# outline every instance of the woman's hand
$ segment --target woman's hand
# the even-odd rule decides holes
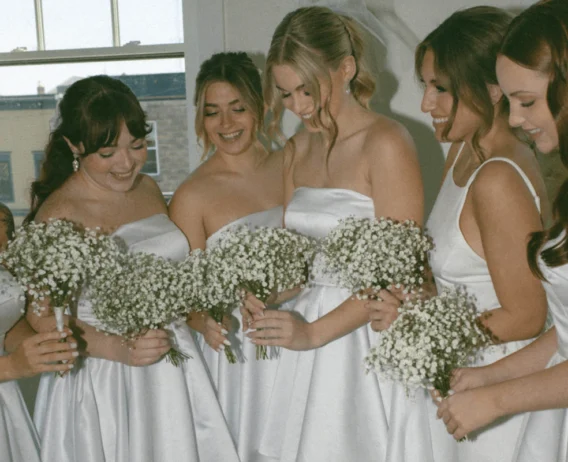
[[[228,334],[229,318],[227,317],[223,318],[223,323],[217,323],[208,313],[202,312],[190,314],[190,319],[187,321],[189,326],[203,335],[205,342],[213,349],[218,352],[224,350],[225,345],[230,345],[230,343],[226,336]]]
[[[455,392],[459,392],[489,385],[498,382],[491,373],[492,368],[488,365],[483,367],[460,368],[453,371],[450,383],[451,389]]]
[[[77,350],[77,341],[71,336],[72,332],[67,328],[62,332],[55,331],[36,334],[26,339],[18,346],[14,352],[6,357],[9,362],[6,372],[5,380],[24,378],[29,377],[46,372],[58,372],[63,373],[68,371],[73,368],[73,363],[79,354]],[[62,343],[61,339],[66,339]],[[4,377],[1,373],[0,377]],[[66,362],[64,365],[62,361]]]
[[[309,350],[317,347],[314,337],[313,325],[300,318],[300,316],[293,312],[273,310],[268,310],[263,313],[263,317],[259,319],[255,319],[250,326],[255,331],[247,334],[253,344],[265,346],[280,346],[292,350]]]
[[[240,307],[240,311],[242,318],[242,329],[244,333],[249,330],[254,320],[262,319],[266,308],[266,305],[256,297],[247,291],[244,296],[242,303]]]
[[[159,329],[154,329],[147,332],[135,340],[123,341],[120,355],[118,361],[130,366],[147,366],[157,362],[171,349],[171,345],[169,335],[165,330]]]
[[[477,389],[456,393],[436,403],[438,406],[437,416],[443,420],[449,433],[457,440],[459,440],[471,432],[486,426],[501,416],[499,402],[495,395],[492,388],[488,387],[482,387]]]
[[[405,296],[400,289],[392,289],[388,290],[381,290],[377,295],[378,299],[374,300],[370,299],[366,302],[365,306],[369,311],[369,320],[371,324],[371,328],[375,331],[382,331],[388,329],[393,322],[397,319],[399,313],[398,310]]]

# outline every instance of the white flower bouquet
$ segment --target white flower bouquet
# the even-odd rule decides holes
[[[359,298],[364,298],[390,286],[402,287],[406,293],[423,284],[427,254],[433,247],[432,241],[417,224],[411,221],[398,222],[387,218],[367,218],[349,217],[340,221],[323,240],[321,244],[321,264],[317,266],[323,273],[332,278],[337,285],[350,289]]]
[[[24,291],[30,298],[32,308],[37,315],[48,305],[54,310],[58,330],[63,330],[63,313],[78,294],[85,280],[103,264],[114,251],[118,252],[119,244],[96,230],[82,228],[68,220],[52,219],[47,222],[27,224],[17,229],[14,237],[9,243],[5,252],[0,255],[0,263],[12,273]]]
[[[224,232],[217,244],[205,252],[206,264],[206,287],[196,302],[199,307],[208,311],[217,322],[221,322],[225,315],[229,315],[236,306],[242,302],[245,290],[251,293],[265,303],[271,294],[281,292],[299,286],[307,281],[309,264],[314,252],[314,244],[312,239],[289,230],[280,228],[260,227],[253,230],[246,226],[235,226]],[[267,359],[267,353],[265,347],[257,347],[257,358]],[[236,357],[230,348],[225,348],[227,359],[232,363],[236,363]]]
[[[367,370],[373,370],[386,378],[402,383],[407,391],[419,388],[437,389],[444,398],[450,389],[451,372],[456,368],[466,366],[479,350],[492,342],[489,331],[479,322],[478,315],[474,302],[463,289],[445,289],[440,295],[424,300],[407,300],[399,310],[400,314],[390,327],[379,336],[377,344],[370,351],[365,360]]]
[[[151,329],[165,328],[171,323],[185,319],[191,310],[191,301],[187,299],[191,291],[192,279],[187,277],[188,273],[183,265],[151,254],[143,253],[126,253],[118,256],[112,263],[101,269],[89,280],[89,296],[93,305],[93,313],[109,332],[122,336],[128,340],[133,340]],[[173,348],[167,353],[167,359],[177,367],[187,356]]]

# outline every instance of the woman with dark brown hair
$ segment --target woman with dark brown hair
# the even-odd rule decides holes
[[[207,372],[189,329],[185,323],[174,323],[165,330],[150,330],[135,341],[125,342],[122,337],[101,332],[102,326],[93,313],[87,290],[83,290],[68,322],[79,340],[83,356],[72,372],[61,378],[48,374],[42,376],[36,402],[35,418],[42,445],[42,460],[46,462],[63,462],[138,461],[142,462],[192,460],[203,462],[238,461],[237,456]],[[94,76],[76,82],[68,88],[60,104],[60,124],[51,134],[39,180],[32,185],[32,210],[26,220],[66,219],[90,228],[99,228],[123,239],[131,251],[152,253],[174,260],[184,259],[189,249],[185,236],[168,218],[166,204],[159,188],[151,178],[140,173],[147,157],[146,136],[149,130],[145,114],[134,94],[124,83],[106,76]],[[180,351],[190,358],[177,367],[167,362],[163,355],[171,348],[170,342],[175,342]],[[36,330],[53,329],[53,316],[39,317],[29,312],[27,318]]]
[[[445,178],[426,227],[433,239],[435,247],[430,256],[430,264],[438,291],[445,287],[462,286],[475,298],[480,321],[492,334],[496,345],[485,348],[477,365],[489,364],[519,349],[542,331],[546,317],[546,298],[540,281],[532,274],[524,252],[528,234],[542,229],[542,217],[548,210],[545,188],[534,153],[511,132],[507,122],[507,109],[494,71],[499,46],[511,17],[501,9],[490,7],[475,7],[455,12],[424,39],[416,51],[416,70],[424,89],[421,109],[432,116],[436,136],[440,142],[452,142],[445,166]],[[511,459],[522,420],[519,416],[504,420],[476,435],[474,440],[458,444],[448,435],[442,422],[436,420],[436,407],[430,402],[430,430],[435,461],[503,462]],[[398,301],[389,299],[382,303],[374,301],[379,318],[399,305]]]
[[[440,404],[438,414],[446,424],[448,431],[457,439],[506,416],[531,411],[524,415],[524,422],[515,453],[515,461],[549,461],[564,462],[568,460],[568,360],[568,244],[566,233],[568,226],[568,181],[562,185],[554,204],[555,223],[549,230],[533,233],[528,246],[528,258],[531,269],[542,280],[547,294],[549,307],[555,326],[527,347],[491,365],[479,368],[460,369],[455,373],[453,389],[457,392]],[[563,164],[568,167],[568,6],[564,0],[550,0],[533,5],[513,20],[504,39],[497,62],[497,76],[501,87],[510,104],[509,124],[522,129],[541,152],[548,153],[559,150]],[[522,290],[520,282],[516,290]]]

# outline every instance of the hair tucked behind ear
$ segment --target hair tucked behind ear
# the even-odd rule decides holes
[[[288,65],[296,72],[311,95],[317,110],[312,120],[315,125],[323,129],[328,135],[330,141],[328,151],[333,147],[337,134],[337,125],[329,111],[329,97],[322,103],[318,78],[331,85],[330,71],[338,69],[344,58],[353,56],[356,64],[356,73],[349,84],[351,92],[355,98],[362,106],[367,107],[375,88],[375,82],[369,71],[364,58],[364,44],[360,31],[353,19],[336,13],[326,7],[304,7],[287,14],[277,27],[273,35],[267,58],[266,69],[264,75],[265,101],[272,114],[272,119],[268,128],[269,135],[278,142],[282,143],[284,138],[279,128],[283,111],[282,100],[274,81],[273,68],[278,65]]]
[[[559,139],[559,149],[562,162],[568,169],[568,3],[564,0],[549,0],[535,4],[524,11],[513,20],[501,47],[500,53],[522,66],[549,76],[549,83],[547,91],[547,100],[549,108],[555,120]],[[558,238],[564,232],[568,232],[568,179],[560,188],[554,203],[553,209],[556,222],[549,230],[533,233],[527,248],[528,261],[533,273],[544,280],[536,258],[545,242]],[[565,235],[557,244],[542,251],[541,258],[547,266],[552,267],[568,264],[568,240]]]
[[[103,75],[99,75],[77,81],[68,88],[59,104],[59,125],[50,135],[48,143],[44,151],[45,155],[39,179],[31,184],[31,210],[25,219],[25,223],[33,221],[42,203],[73,174],[73,153],[63,137],[68,139],[74,146],[84,146],[83,157],[95,153],[101,148],[113,144],[119,136],[123,122],[133,137],[141,140],[152,130],[146,122],[146,116],[137,99],[128,86],[118,80]]]

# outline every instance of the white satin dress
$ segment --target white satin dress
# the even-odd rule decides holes
[[[282,349],[266,422],[261,429],[262,437],[260,452],[269,460],[284,462],[381,462],[385,460],[387,435],[388,396],[391,386],[380,384],[376,374],[366,374],[363,361],[374,341],[376,335],[368,324],[320,348],[301,352]],[[341,219],[352,216],[374,218],[374,207],[372,199],[354,191],[345,189],[300,187],[296,189],[286,210],[285,226],[306,235],[323,238]],[[351,296],[350,290],[338,287],[324,277],[320,276],[299,294],[295,305],[291,308],[309,322],[313,322],[332,311]]]
[[[564,408],[533,412],[523,415],[523,426],[517,444],[514,460],[518,462],[548,461],[561,462],[568,462],[568,409]],[[547,368],[562,363],[568,359],[568,264],[550,269],[540,258],[539,265],[546,279],[543,284],[546,291],[550,313],[557,331],[558,349],[549,362]],[[555,246],[566,236],[562,232],[559,237],[545,245],[546,248]]]
[[[268,348],[269,360],[256,360],[256,347],[242,332],[242,319],[240,311],[237,307],[232,314],[232,327],[227,337],[237,358],[237,364],[230,364],[227,360],[224,352],[218,353],[205,343],[202,336],[199,336],[204,358],[211,374],[220,404],[228,424],[241,461],[252,462],[259,460],[258,450],[261,430],[266,420],[267,408],[273,387],[277,364],[275,349]],[[222,234],[233,226],[246,225],[253,229],[260,226],[278,228],[282,226],[283,208],[280,206],[245,216],[222,227],[207,239],[205,247],[210,248],[221,238]]]
[[[16,380],[0,382],[0,461],[5,462],[40,462],[40,452],[39,440],[34,426],[27,409]],[[21,317],[24,306],[24,301],[20,299],[22,293],[19,285],[6,270],[0,268],[0,355],[4,355],[4,340],[7,333]]]
[[[462,286],[466,288],[469,294],[475,297],[478,312],[482,313],[500,306],[486,261],[471,249],[461,232],[459,221],[468,190],[481,169],[490,162],[505,162],[512,166],[521,176],[534,199],[536,207],[540,212],[540,200],[530,181],[518,165],[509,159],[501,157],[490,158],[474,172],[464,187],[456,185],[453,178],[454,167],[460,154],[448,172],[427,224],[427,231],[433,238],[435,247],[430,256],[430,262],[438,291],[445,287]],[[444,423],[436,418],[436,408],[432,401],[428,399],[430,428],[433,449],[436,462],[508,462],[512,460],[523,417],[518,415],[500,419],[493,424],[470,435],[467,441],[457,442],[447,432]],[[531,341],[515,341],[489,347],[483,351],[482,356],[471,366],[481,366],[490,364],[518,350]]]
[[[144,367],[133,367],[100,358],[84,358],[70,374],[61,379],[49,373],[42,376],[36,402],[35,421],[41,438],[43,462],[235,462],[239,460],[198,346],[185,322],[179,322],[168,327],[179,350],[190,357],[179,368],[163,359],[152,365]],[[188,253],[189,247],[184,235],[165,214],[158,214],[122,226],[114,233],[125,241],[131,251],[152,253],[174,260],[182,260]],[[95,327],[102,327],[93,315],[90,302],[82,297],[78,305],[78,318]]]

